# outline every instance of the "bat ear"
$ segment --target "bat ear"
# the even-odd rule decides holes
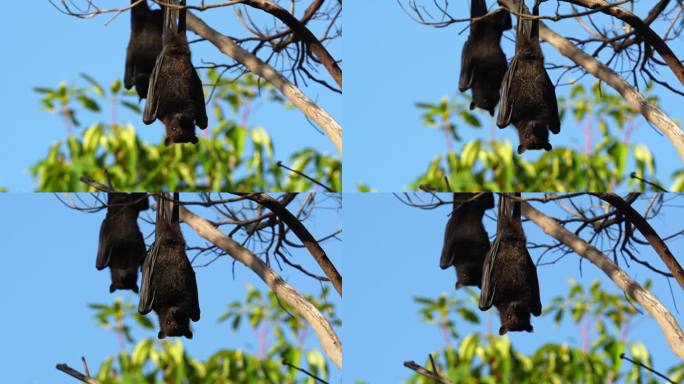
[[[118,288],[116,287],[114,287],[116,286],[112,283],[111,285],[110,283],[109,292],[112,293]]]
[[[132,287],[133,292],[137,293],[135,294],[139,293],[139,289],[137,285],[137,284]]]
[[[198,139],[197,137],[193,137],[191,140],[191,141],[193,144],[197,144],[198,143]]]
[[[507,330],[505,326],[501,326],[499,330],[499,335],[503,335],[507,333]]]
[[[526,149],[523,145],[519,145],[517,149],[517,153],[520,154],[524,153]]]
[[[534,326],[530,325],[524,329],[528,332],[533,332],[533,327]]]
[[[546,151],[550,151],[552,149],[552,145],[549,143],[547,143],[544,147],[544,148]]]
[[[469,106],[470,111],[471,110],[474,110],[475,108],[474,102],[471,102]]]
[[[164,339],[166,336],[164,332],[160,330],[158,333],[158,339]]]
[[[457,281],[455,285],[455,289],[458,289],[462,287],[462,283],[461,285],[460,281]]]
[[[494,107],[493,106],[489,111],[490,114],[493,118],[495,111]]]
[[[192,339],[193,337],[193,335],[191,331],[189,330],[187,330],[184,334],[185,337],[189,339]]]
[[[165,146],[170,146],[172,143],[171,139],[168,137],[166,137],[164,142],[165,144]]]

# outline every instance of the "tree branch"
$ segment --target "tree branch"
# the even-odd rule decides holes
[[[669,249],[667,245],[643,216],[642,216],[629,204],[619,196],[613,193],[592,193],[594,195],[610,204],[620,211],[623,215],[627,217],[642,234],[660,257],[682,288],[684,288],[684,271]]]
[[[556,48],[561,54],[582,67],[589,73],[618,91],[631,107],[638,111],[651,123],[657,128],[672,142],[683,163],[684,161],[684,133],[676,123],[664,112],[655,105],[648,102],[645,97],[614,71],[596,59],[585,53],[574,44],[549,28],[542,22],[540,22],[540,37]],[[516,0],[499,0],[500,4],[510,9],[517,9]]]
[[[567,246],[580,256],[587,259],[599,268],[621,289],[630,297],[634,298],[656,321],[663,332],[666,341],[674,352],[680,359],[684,360],[684,335],[677,321],[657,298],[641,286],[622,270],[609,258],[593,246],[569,231],[553,219],[547,216],[533,207],[528,203],[522,203],[523,214],[549,235]]]
[[[68,375],[84,383],[91,384],[98,384],[99,382],[70,367],[66,364],[57,364],[56,369],[63,372]]]
[[[684,84],[684,68],[674,52],[669,47],[658,35],[655,31],[648,26],[642,19],[626,9],[616,6],[606,7],[610,5],[603,0],[564,0],[564,1],[591,9],[603,7],[602,12],[617,18],[632,26],[643,39],[657,51],[673,72],[682,84]]]
[[[299,219],[278,201],[264,193],[252,193],[243,195],[249,199],[267,208],[278,216],[295,234],[299,238],[332,283],[339,295],[342,296],[342,278],[334,265],[330,260],[318,242]]]
[[[310,324],[316,334],[323,349],[330,359],[338,368],[342,368],[342,344],[332,327],[318,309],[307,300],[293,287],[286,282],[264,262],[251,252],[218,230],[206,220],[190,211],[185,206],[181,206],[180,211],[181,219],[186,223],[199,235],[219,247],[229,255],[246,266],[258,275],[280,299],[289,305]]]
[[[269,0],[241,0],[241,3],[259,9],[272,15],[280,20],[290,28],[301,40],[305,42],[308,47],[330,74],[339,86],[342,87],[342,71],[337,62],[311,31],[288,11],[277,4]]]
[[[436,383],[441,384],[454,384],[453,382],[442,377],[436,373],[432,372],[425,368],[419,365],[413,361],[405,361],[403,365],[408,368],[425,377],[432,380]]]
[[[220,51],[243,65],[256,75],[261,77],[278,89],[289,101],[322,129],[334,144],[338,151],[342,156],[342,126],[324,110],[310,99],[299,89],[271,66],[261,60],[235,43],[231,38],[220,33],[195,16],[192,12],[187,12],[187,26],[198,35],[214,44]]]

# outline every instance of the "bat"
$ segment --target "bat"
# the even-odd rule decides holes
[[[157,59],[149,81],[149,87],[143,117],[143,122],[148,125],[159,119],[165,125],[166,135],[165,144],[169,145],[173,143],[191,143],[196,144],[198,140],[195,134],[195,124],[202,129],[207,128],[208,124],[203,90],[201,81],[191,61],[191,53],[186,34],[186,9],[171,8],[164,6],[164,26],[162,50]],[[171,0],[167,3],[185,6],[185,0]]]
[[[110,293],[118,289],[124,290],[128,289],[138,293],[137,279],[139,269],[145,258],[146,249],[143,237],[137,222],[139,212],[149,208],[147,193],[108,193],[107,214],[100,227],[98,251],[96,261],[96,268],[100,270],[109,267],[111,276]]]
[[[507,62],[506,57],[500,45],[501,38],[504,31],[512,28],[511,16],[507,10],[500,10],[485,18],[472,22],[470,26],[470,34],[462,49],[461,58],[461,68],[459,82],[459,89],[462,93],[472,88],[472,101],[469,109],[480,108],[488,111],[493,117],[495,108],[499,101],[501,84],[507,69]],[[481,17],[487,14],[486,0],[471,0],[471,18]]]
[[[479,302],[479,308],[484,311],[488,309],[493,305],[498,309],[501,322],[499,334],[503,335],[509,331],[523,331],[532,332],[533,328],[530,322],[530,315],[539,316],[542,309],[539,291],[539,286],[536,268],[526,248],[526,240],[521,221],[521,204],[519,200],[511,201],[509,194],[501,194],[499,201],[499,207],[496,238],[485,258],[483,265],[482,284]],[[514,194],[519,198],[520,194]]]
[[[158,334],[158,338],[181,336],[192,339],[193,335],[189,324],[190,320],[197,322],[200,318],[200,310],[195,273],[186,255],[184,238],[180,229],[179,214],[179,195],[176,191],[169,214],[167,199],[162,192],[158,201],[154,243],[143,265],[142,272],[143,276],[140,293],[138,311],[144,315],[153,310],[158,315],[160,330]]]
[[[452,214],[448,221],[445,229],[443,246],[440,261],[440,268],[446,269],[453,265],[456,269],[457,276],[456,289],[465,285],[481,287],[482,264],[490,246],[489,237],[482,222],[485,210],[495,207],[492,193],[454,193]]]
[[[131,9],[131,33],[127,50],[124,79],[124,88],[130,89],[134,86],[140,99],[147,98],[149,79],[155,65],[156,60],[162,49],[162,39],[163,17],[162,10],[151,10],[145,0]],[[139,0],[131,0],[132,4]]]
[[[525,20],[518,16],[516,32],[516,48],[515,55],[506,72],[501,88],[501,101],[496,123],[501,129],[512,123],[517,129],[520,142],[517,151],[520,155],[528,149],[543,149],[547,151],[552,149],[549,139],[549,131],[555,134],[560,133],[560,120],[555,89],[544,66],[544,58],[539,41],[539,19]],[[533,16],[539,16],[539,5],[543,0],[535,0],[533,11]],[[520,0],[519,13],[524,14],[524,1]]]

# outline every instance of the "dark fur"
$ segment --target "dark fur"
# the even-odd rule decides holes
[[[477,193],[455,193],[452,214],[447,223],[444,236],[444,241],[440,261],[440,268],[446,269],[453,265],[456,269],[457,277],[456,288],[466,285],[479,287],[481,283],[482,264],[490,246],[489,238],[482,222],[485,210],[489,209],[494,207],[493,195],[489,193],[482,194],[473,200]]]
[[[173,213],[169,216],[166,200],[161,197],[158,206],[155,242],[143,266],[143,277],[138,310],[142,314],[146,314],[153,310],[158,314],[160,329],[157,338],[162,339],[168,336],[184,336],[190,339],[193,337],[189,324],[190,320],[197,322],[200,318],[200,312],[196,280],[194,271],[186,255],[184,238],[180,228],[178,212],[179,208],[177,203],[173,203]],[[174,200],[178,202],[178,193],[174,193]]]
[[[495,108],[499,101],[501,83],[507,68],[506,56],[501,48],[500,43],[503,31],[511,29],[511,18],[509,12],[501,10],[488,17],[472,23],[470,27],[470,34],[462,49],[459,88],[461,92],[472,89],[472,101],[470,105],[471,110],[477,107],[488,111],[493,117]],[[485,0],[471,0],[471,18],[481,17],[487,13]]]
[[[520,142],[518,149],[519,155],[528,149],[538,149],[551,150],[553,146],[549,142],[549,131],[555,134],[560,133],[560,121],[555,89],[544,67],[544,58],[539,41],[539,20],[525,21],[518,17],[516,41],[516,53],[503,80],[501,102],[496,124],[502,129],[511,123],[517,128]],[[533,15],[538,16],[540,0],[535,0]],[[524,1],[520,0],[519,12],[524,14]]]
[[[165,126],[167,136],[165,140],[166,146],[175,143],[198,143],[195,133],[195,124],[202,129],[207,128],[208,122],[201,80],[191,62],[191,54],[186,35],[186,11],[184,7],[180,12],[176,9],[164,8],[164,24],[163,47],[157,59],[151,78],[143,118],[144,124],[151,124],[156,119],[162,121]],[[175,4],[180,3],[176,0],[171,2]],[[186,5],[184,0],[179,5]]]
[[[99,271],[109,266],[111,275],[110,293],[118,289],[129,289],[138,293],[137,279],[138,271],[144,260],[146,251],[144,240],[137,223],[138,213],[149,208],[147,197],[146,193],[108,193],[108,201],[107,214],[100,228],[98,252],[96,262],[96,267]]]
[[[144,1],[131,9],[131,33],[127,51],[124,80],[124,85],[126,89],[131,89],[134,85],[140,99],[147,98],[149,79],[154,68],[156,60],[162,48],[163,12],[160,10],[151,10],[146,2]],[[138,0],[131,0],[132,4]]]
[[[497,227],[497,237],[483,264],[482,287],[479,304],[480,310],[486,310],[493,305],[499,310],[501,325],[498,333],[502,335],[509,331],[523,331],[532,332],[533,328],[530,322],[530,315],[539,316],[542,310],[536,268],[526,248],[526,240],[521,222],[520,202],[511,202],[508,196],[501,195],[499,202],[499,211]],[[510,209],[512,203],[514,209]]]

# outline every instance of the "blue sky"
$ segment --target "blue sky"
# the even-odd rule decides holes
[[[106,357],[117,353],[119,344],[114,332],[99,327],[87,303],[112,303],[116,296],[121,296],[137,306],[137,296],[130,291],[109,293],[110,276],[108,270],[96,271],[95,264],[99,228],[105,212],[87,214],[67,208],[52,194],[15,194],[0,194],[0,207],[4,220],[0,221],[0,231],[3,235],[4,273],[0,283],[0,306],[5,309],[0,319],[4,350],[13,352],[3,370],[3,382],[58,383],[72,383],[73,379],[54,369],[56,363],[67,363],[80,369],[80,357],[85,356],[94,372]],[[268,289],[253,272],[240,264],[236,264],[234,280],[231,273],[232,259],[222,258],[210,266],[196,269],[201,309],[201,320],[193,325],[194,339],[183,341],[191,356],[204,359],[220,348],[237,349],[256,354],[259,346],[255,333],[247,327],[235,335],[227,323],[218,323],[217,319],[224,313],[229,302],[244,299],[248,283],[261,290]],[[339,212],[331,209],[321,209],[305,225],[318,238],[341,227]],[[304,294],[316,294],[321,290],[318,283],[289,267],[278,273]],[[306,251],[294,249],[292,259],[313,271],[321,271]],[[333,240],[322,244],[332,261],[339,264],[341,259],[341,242]],[[189,244],[203,245],[191,229],[182,223],[183,231]],[[145,331],[138,326],[133,334],[138,340],[144,337],[156,337],[156,331]],[[339,295],[331,291],[328,299],[337,306],[339,317],[341,311]],[[215,214],[193,206],[193,211],[211,219],[217,219]],[[333,383],[340,383],[341,373],[330,363]],[[305,344],[310,347],[320,347],[311,331]],[[152,233],[153,227],[139,220],[144,236]],[[197,259],[196,264],[202,264],[208,261],[206,256]],[[181,199],[197,199],[192,195],[182,194]],[[154,219],[154,210],[142,215]],[[326,201],[323,206],[332,208],[334,202]],[[149,317],[157,327],[156,314]],[[87,201],[93,201],[89,195],[84,195]]]
[[[437,298],[443,291],[453,296],[464,297],[464,293],[454,290],[455,277],[452,269],[443,271],[438,266],[444,229],[450,210],[448,206],[428,211],[405,206],[389,193],[371,194],[346,194],[343,221],[345,232],[344,250],[347,269],[344,314],[346,340],[344,373],[346,382],[363,379],[370,383],[398,383],[411,376],[411,372],[401,364],[408,359],[422,364],[429,354],[444,347],[443,335],[436,326],[423,323],[414,299],[418,296]],[[570,254],[556,264],[538,267],[542,306],[547,304],[551,297],[567,294],[569,277],[586,286],[596,279],[601,279],[603,288],[612,293],[621,293],[593,264],[585,261],[580,272],[577,254]],[[551,342],[581,345],[579,329],[571,322],[564,322],[559,329],[553,324],[551,316],[532,319],[535,333],[508,333],[515,349],[530,353],[543,343]],[[629,341],[643,341],[651,352],[656,369],[664,369],[678,362],[656,324],[650,317],[638,316],[629,335]],[[626,272],[642,284],[647,277],[653,280],[653,292],[682,324],[684,315],[675,311],[667,282],[642,268],[634,266]],[[682,197],[668,202],[662,215],[650,222],[661,235],[674,233],[682,229],[676,219],[682,215]],[[548,238],[532,223],[524,223],[528,242],[548,243]],[[477,327],[457,320],[456,327],[462,335],[475,331],[486,332],[487,320]],[[535,207],[550,215],[565,216],[555,204],[542,204],[534,203]],[[658,267],[663,265],[651,248],[642,248],[641,256]],[[684,250],[684,240],[679,238],[668,243],[673,254],[679,257]],[[681,312],[684,293],[673,280],[674,297]],[[495,233],[495,222],[486,218],[485,225],[490,236]],[[495,310],[490,310],[493,329],[498,329],[499,320]],[[536,261],[540,250],[530,250],[532,258]],[[640,201],[636,206],[640,211],[646,204]],[[577,201],[586,206],[586,197]],[[490,216],[496,214],[490,209]]]
[[[357,182],[363,182],[382,192],[400,191],[426,170],[429,163],[435,156],[446,153],[447,147],[443,132],[421,126],[419,110],[414,107],[415,102],[437,103],[444,95],[454,99],[457,93],[461,48],[468,35],[467,24],[456,24],[439,30],[413,22],[399,7],[396,0],[377,1],[350,1],[345,4],[345,20],[353,20],[352,27],[346,29],[344,38],[346,66],[345,110],[342,126],[346,128],[343,191],[355,191]],[[681,162],[669,141],[639,117],[635,123],[634,141],[646,143],[655,156],[659,179],[668,181],[672,172],[681,167]],[[493,119],[487,114],[477,113],[483,123],[483,129],[459,129],[464,141],[475,139],[506,138],[517,145],[517,137],[513,129],[498,130]],[[551,137],[553,146],[563,145],[576,149],[585,148],[581,129],[570,119],[566,119],[560,134]],[[682,97],[657,89],[655,94],[661,97],[661,107],[673,118],[684,121],[684,113],[681,107]],[[587,36],[574,19],[567,19],[553,24],[551,28],[564,35]],[[455,17],[464,18],[469,16],[468,1],[452,1],[450,9]],[[547,60],[568,65],[568,60],[561,58],[547,43],[543,47]],[[665,81],[681,86],[668,69],[663,69],[660,74]],[[652,1],[638,1],[636,14],[644,15]],[[554,13],[556,2],[546,2],[541,9],[542,14]],[[674,52],[684,52],[684,41],[680,39],[670,45]],[[510,58],[513,51],[513,43],[506,39],[502,45]],[[437,15],[431,0],[417,0]],[[599,25],[610,25],[602,15],[594,18]],[[566,95],[570,87],[563,87],[557,90],[558,96]],[[523,155],[529,159],[537,158],[535,151],[529,151]],[[595,80],[591,76],[583,81],[591,85]],[[554,81],[559,75],[551,71],[550,76]],[[569,13],[565,4],[560,13]],[[510,30],[506,36],[513,37]],[[409,0],[400,0],[405,5]]]
[[[79,75],[85,72],[107,86],[123,76],[126,46],[129,38],[129,14],[121,15],[110,22],[111,14],[85,20],[67,16],[59,12],[45,0],[35,1],[29,12],[23,3],[7,3],[5,11],[12,15],[0,28],[2,34],[13,37],[6,42],[6,51],[11,53],[4,56],[0,68],[5,74],[3,88],[5,95],[3,106],[5,120],[3,125],[4,137],[0,146],[0,163],[5,164],[0,171],[0,186],[7,187],[10,191],[27,192],[36,188],[27,169],[47,154],[48,147],[67,135],[60,117],[40,110],[39,95],[32,91],[35,86],[56,87],[62,80],[81,86],[88,85]],[[310,146],[330,155],[338,156],[337,151],[328,138],[317,130],[299,110],[285,108],[265,102],[253,113],[249,121],[250,126],[261,126],[267,129],[276,146],[276,160],[287,161],[291,153]],[[310,81],[308,86],[299,83],[304,93],[325,108],[338,121],[342,112],[342,96],[329,91]],[[233,36],[246,36],[230,8],[201,13],[200,17],[221,32]],[[162,140],[163,129],[160,121],[146,127],[137,115],[120,107],[120,120],[133,122],[141,136],[146,140],[156,143]],[[231,62],[207,41],[193,45],[193,63],[206,66],[208,62],[222,63]],[[109,110],[105,107],[103,114],[81,119],[85,125],[107,119]],[[341,43],[334,41],[327,46],[334,57],[341,59]],[[273,17],[258,17],[258,12],[252,12],[258,25],[270,27]],[[112,6],[126,6],[130,1],[106,2]],[[333,82],[325,72],[323,78]],[[197,37],[190,32],[190,39]]]

